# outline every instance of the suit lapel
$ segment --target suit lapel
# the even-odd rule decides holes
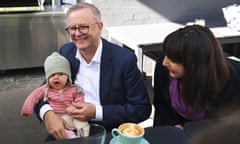
[[[111,46],[107,41],[103,40],[103,48],[101,60],[100,77],[100,96],[101,104],[103,104],[107,103],[107,101],[109,94],[109,90],[111,82],[112,74],[112,68],[113,68]]]

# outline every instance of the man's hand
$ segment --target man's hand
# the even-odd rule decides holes
[[[67,122],[57,115],[52,111],[48,111],[45,115],[44,117],[45,125],[49,134],[51,134],[56,140],[60,140],[67,139],[67,136],[65,130],[72,130],[74,129],[70,127],[67,123]]]
[[[70,109],[66,109],[67,113],[72,116],[72,117],[82,121],[89,121],[90,119],[94,119],[96,114],[96,109],[95,105],[87,103],[74,103]]]

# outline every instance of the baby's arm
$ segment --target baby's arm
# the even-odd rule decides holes
[[[46,86],[44,85],[36,89],[32,92],[30,94],[26,99],[22,107],[21,111],[21,115],[24,116],[31,116],[33,112],[33,110],[35,106],[39,101],[41,99],[44,97],[45,90]]]
[[[73,93],[73,98],[74,96],[72,103],[73,104],[84,103],[84,95],[81,89],[79,88],[77,88],[76,92]],[[74,111],[78,109],[73,105],[69,105],[66,109],[66,113],[70,114]]]
[[[77,93],[73,102],[74,103],[84,103],[85,101],[84,100],[84,96],[83,92],[79,92],[81,93]]]
[[[81,88],[77,88],[77,90],[74,94],[74,99],[73,103],[83,103],[84,101],[84,95]]]

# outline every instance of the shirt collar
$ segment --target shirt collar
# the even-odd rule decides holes
[[[102,40],[100,40],[99,45],[90,63],[96,62],[94,63],[100,63],[101,59],[102,49],[103,49]],[[84,61],[85,61],[81,54],[80,53],[78,49],[76,52],[76,53],[75,57],[81,61],[79,62]]]

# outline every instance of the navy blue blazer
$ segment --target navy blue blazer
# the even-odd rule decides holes
[[[129,50],[125,48],[120,47],[107,41],[102,38],[103,44],[103,49],[101,58],[100,75],[100,81],[95,81],[100,83],[100,101],[103,108],[103,121],[95,122],[103,125],[108,131],[115,127],[118,127],[121,123],[128,122],[133,122],[137,123],[146,120],[150,116],[151,112],[151,105],[148,94],[143,81],[142,76],[137,66],[137,60],[135,54]],[[67,58],[71,65],[72,79],[74,83],[74,81],[80,65],[79,60],[75,58],[77,49],[73,43],[65,43],[60,49],[60,54]]]

